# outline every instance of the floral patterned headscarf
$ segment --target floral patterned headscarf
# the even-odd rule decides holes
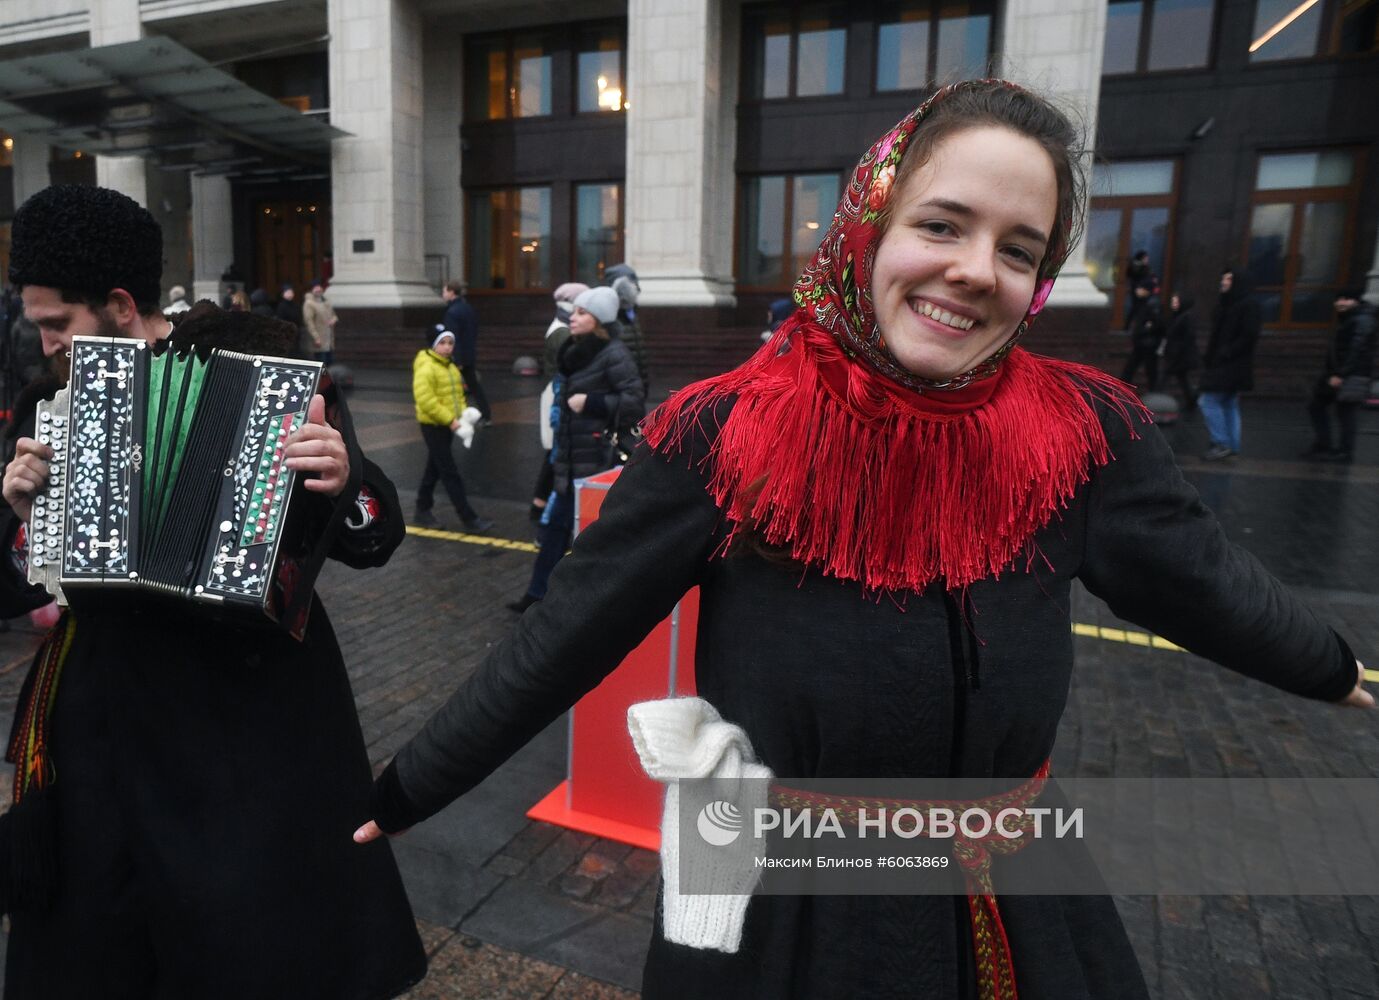
[[[897,170],[913,136],[936,104],[960,89],[999,84],[1024,93],[1023,88],[1003,81],[980,80],[961,82],[942,88],[874,143],[862,157],[851,176],[831,224],[815,254],[794,287],[794,300],[812,321],[836,339],[847,352],[861,358],[876,371],[907,388],[923,391],[959,389],[993,374],[1045,304],[1067,248],[1051,247],[1049,253],[1058,255],[1051,267],[1046,264],[1025,318],[1006,342],[974,368],[945,381],[922,378],[899,365],[886,346],[875,317],[871,291],[871,274],[876,251],[883,232],[883,220],[894,191]]]

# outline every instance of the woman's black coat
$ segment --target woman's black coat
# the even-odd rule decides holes
[[[1173,375],[1187,373],[1199,367],[1201,362],[1196,340],[1196,323],[1192,303],[1187,300],[1171,318],[1165,340],[1163,359],[1165,373]]]
[[[600,514],[553,573],[549,593],[395,759],[375,786],[375,817],[387,831],[409,827],[471,788],[614,669],[691,586],[702,588],[695,663],[698,693],[746,731],[760,759],[779,777],[994,777],[1023,782],[1050,756],[1074,666],[1069,594],[1074,577],[1107,601],[1116,614],[1240,672],[1302,695],[1338,700],[1355,684],[1356,664],[1332,631],[1226,535],[1178,471],[1172,452],[1154,426],[1128,427],[1119,415],[1102,418],[1116,459],[1095,471],[1061,514],[1033,539],[1042,558],[971,586],[972,642],[941,585],[879,601],[858,586],[744,553],[720,557],[724,526],[707,488],[707,442],[723,413],[706,416],[688,453],[667,457],[641,449],[610,491]],[[741,949],[735,955],[689,949],[654,935],[642,987],[648,1000],[670,997],[756,1000],[855,997],[975,997],[966,902],[948,897],[757,896],[749,904]],[[1148,995],[1134,955],[1109,897],[1003,897],[999,905],[1011,942],[1021,1000],[1125,1000]]]
[[[569,491],[574,480],[608,469],[606,436],[610,430],[628,429],[636,425],[645,414],[645,390],[634,359],[625,344],[619,339],[604,340],[593,333],[569,338],[560,348],[557,365],[563,379],[560,395],[561,408],[554,463],[556,489],[564,494]],[[568,408],[569,397],[583,393],[588,397],[581,413],[575,413]]]

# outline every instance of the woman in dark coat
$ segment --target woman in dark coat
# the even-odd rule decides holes
[[[527,591],[508,608],[519,613],[545,597],[549,575],[569,547],[574,517],[573,481],[606,470],[622,460],[612,450],[611,435],[633,428],[645,412],[645,389],[632,354],[620,338],[610,335],[618,316],[619,297],[611,288],[601,286],[584,291],[574,299],[569,325],[570,335],[558,351],[554,411],[556,415],[555,442],[551,453],[553,496],[540,518],[539,549]]]
[[[375,785],[375,820],[355,834],[362,841],[415,824],[465,792],[603,678],[694,584],[702,588],[695,664],[698,693],[749,744],[742,756],[787,779],[983,778],[1025,794],[1045,772],[1071,677],[1070,588],[1076,577],[1120,614],[1228,666],[1306,696],[1364,703],[1357,662],[1337,636],[1226,537],[1177,470],[1171,452],[1124,384],[1090,368],[1028,354],[1015,344],[1043,305],[1071,243],[1078,197],[1071,125],[1042,99],[996,80],[949,86],[880,139],[861,160],[815,257],[795,287],[796,313],[743,367],[681,391],[647,420],[646,438],[540,604],[392,762]],[[1114,906],[1108,897],[754,896],[697,897],[699,915],[741,899],[736,922],[691,921],[668,854],[667,879],[642,986],[645,998],[933,997],[1062,1000],[1145,998],[1148,993]]]
[[[1253,388],[1253,367],[1254,353],[1262,325],[1260,306],[1253,294],[1253,283],[1247,272],[1228,269],[1221,274],[1220,286],[1221,295],[1213,315],[1211,333],[1205,355],[1199,401],[1212,445],[1202,457],[1211,461],[1229,458],[1239,453],[1241,446],[1241,423],[1238,394]]]
[[[1193,298],[1175,292],[1169,298],[1170,312],[1167,329],[1162,348],[1163,373],[1176,379],[1183,395],[1185,413],[1196,409],[1197,397],[1190,384],[1189,373],[1201,366],[1201,361],[1196,339],[1196,327]]]

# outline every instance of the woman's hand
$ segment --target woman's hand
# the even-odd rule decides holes
[[[348,481],[350,473],[348,454],[340,432],[325,422],[325,406],[323,397],[317,393],[311,400],[308,412],[308,422],[290,436],[284,454],[286,467],[301,472],[314,473],[316,477],[304,479],[305,489],[338,498]]]
[[[31,516],[33,499],[47,487],[50,473],[49,462],[53,455],[51,448],[28,437],[21,437],[17,442],[15,458],[6,466],[3,478],[3,496],[20,519],[27,523]]]
[[[1357,667],[1358,673],[1357,682],[1354,688],[1339,704],[1368,708],[1372,708],[1376,705],[1374,696],[1364,689],[1364,665],[1357,660]]]
[[[587,400],[587,394],[583,393],[577,393],[570,396],[567,403],[570,410],[576,414],[580,413],[584,410]]]

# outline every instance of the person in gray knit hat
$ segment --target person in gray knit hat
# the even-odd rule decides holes
[[[614,435],[635,425],[645,413],[645,390],[626,345],[609,334],[618,314],[618,297],[610,288],[601,285],[576,295],[569,323],[571,335],[560,350],[557,363],[554,447],[551,456],[553,489],[540,517],[539,550],[526,593],[506,607],[520,614],[545,596],[549,575],[569,547],[573,525],[573,481],[617,465],[622,460],[611,445]]]

